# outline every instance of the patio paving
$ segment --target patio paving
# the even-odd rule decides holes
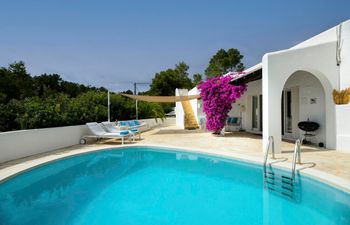
[[[163,125],[143,133],[143,140],[131,145],[150,145],[171,147],[199,151],[206,153],[231,157],[260,162],[263,160],[262,143],[262,137],[258,135],[242,132],[226,133],[225,136],[216,136],[203,130],[184,130],[176,128],[173,122],[167,122]],[[338,179],[336,182],[329,182],[346,188],[350,192],[350,154],[337,151],[324,149],[311,146],[302,146],[301,151],[302,165],[296,167],[301,171],[307,174],[316,176],[325,181],[334,181]],[[36,165],[49,161],[72,155],[117,146],[121,146],[120,142],[111,140],[102,142],[83,145],[77,145],[12,161],[0,164],[0,180]],[[275,164],[273,165],[290,168],[293,152],[294,144],[289,142],[282,142],[282,154],[276,154],[277,160],[269,160]]]
[[[225,136],[217,136],[201,130],[186,130],[178,129],[173,125],[167,125],[162,127],[149,131],[144,134],[145,139],[139,142],[142,144],[156,144],[184,148],[188,148],[205,149],[211,152],[230,152],[247,155],[254,157],[263,157],[262,146],[262,136],[244,132],[240,132],[226,133]],[[307,145],[301,145],[301,153],[302,165],[309,168],[313,168],[345,179],[350,180],[350,154],[333,150]],[[294,143],[283,141],[281,154],[276,154],[276,157],[282,159],[287,159],[286,161],[291,163],[293,157]]]

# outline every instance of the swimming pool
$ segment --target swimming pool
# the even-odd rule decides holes
[[[204,224],[235,224],[246,225],[263,224],[280,225],[285,224],[350,225],[350,194],[310,178],[298,176],[292,196],[281,195],[280,191],[265,188],[262,166],[228,159],[170,149],[165,149],[150,147],[128,147],[130,148],[104,150],[80,155],[52,162],[35,168],[12,178],[0,184],[0,224],[42,225],[47,224],[94,224],[98,225],[111,224],[140,224],[144,225],[171,224],[191,225]],[[287,174],[291,172],[274,169],[274,174]]]

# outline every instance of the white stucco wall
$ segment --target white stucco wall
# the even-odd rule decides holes
[[[247,84],[247,91],[241,96],[242,97],[235,102],[237,103],[233,103],[233,107],[229,114],[231,116],[233,116],[240,117],[240,113],[239,110],[241,106],[244,106],[245,110],[242,114],[242,129],[243,129],[248,132],[252,132],[256,133],[257,131],[252,130],[252,96],[258,96],[262,94],[262,80],[256,80],[258,81],[254,81]]]
[[[300,138],[301,131],[296,126],[298,121],[310,119],[320,124],[321,126],[318,132],[318,142],[324,142],[327,148],[350,152],[350,115],[350,106],[337,106],[333,103],[332,94],[333,89],[344,89],[350,87],[350,19],[342,23],[341,47],[341,64],[337,67],[336,56],[337,28],[336,26],[303,42],[289,49],[266,54],[263,58],[263,62],[251,68],[247,69],[247,71],[263,68],[263,80],[252,82],[248,84],[248,90],[237,102],[233,104],[233,110],[228,114],[231,116],[240,116],[239,109],[240,104],[245,106],[245,111],[242,116],[242,126],[246,131],[255,132],[251,130],[252,124],[251,99],[253,95],[258,95],[263,93],[263,146],[266,146],[268,136],[274,136],[276,145],[276,151],[280,151],[281,139],[281,94],[284,87],[291,88],[299,102],[298,106],[293,107],[293,111],[299,111],[298,117],[294,118],[293,134],[290,138]],[[310,105],[310,98],[316,98],[318,103]],[[287,79],[297,72],[299,78]],[[197,111],[197,118],[202,111],[193,106]],[[309,73],[313,76],[304,76]]]
[[[292,47],[291,49],[303,48],[313,46],[330,42],[333,42],[337,40],[336,31],[336,27],[333,27],[304,41]]]
[[[175,106],[176,122],[176,127],[182,129],[184,129],[184,113],[183,108],[181,102],[176,102]],[[188,95],[188,90],[186,89],[176,89],[175,91],[175,95],[178,96],[184,96]]]
[[[40,129],[24,130],[5,132],[0,133],[0,144],[1,148],[0,153],[0,163],[3,162],[20,158],[32,155],[49,151],[74,145],[79,144],[80,138],[88,131],[84,124],[80,126],[72,126]]]
[[[340,88],[343,89],[350,87],[350,19],[342,24],[342,33],[341,46],[342,44],[341,53],[341,61],[342,61],[340,65]]]
[[[332,91],[334,88],[338,88],[339,80],[339,68],[336,64],[335,56],[336,42],[332,42],[319,45],[303,48],[282,51],[266,54],[263,58],[263,100],[264,104],[263,111],[263,120],[264,124],[263,137],[265,147],[269,136],[274,136],[275,140],[276,150],[280,152],[281,142],[281,110],[276,104],[280,105],[281,93],[288,78],[297,71],[306,71],[312,73],[320,82],[324,88],[325,92],[326,122],[326,147],[332,149],[336,149],[335,106],[332,97]]]
[[[350,104],[346,104],[348,105],[337,105],[336,108],[336,118],[343,118],[337,120],[337,125],[336,123],[337,129],[337,150],[342,151],[349,153],[350,153]]]
[[[340,73],[339,88],[342,90],[350,87],[350,20],[346,20],[342,25],[341,46],[342,46],[341,51],[341,61],[339,75]],[[348,152],[350,153],[350,104],[342,105],[336,106],[337,130],[337,149]]]
[[[265,107],[267,104],[270,108],[263,110],[265,128],[264,147],[267,141],[268,135],[275,134],[278,141],[282,136],[278,134],[281,127],[281,121],[274,119],[281,114],[276,111],[280,111],[277,107],[273,108],[272,106],[277,99],[276,95],[274,99],[268,99],[267,95],[271,96],[276,94],[281,91],[273,90],[277,88],[281,89],[283,84],[294,71],[303,70],[313,73],[320,81],[325,88],[325,106],[327,110],[326,122],[328,134],[321,134],[326,140],[326,147],[338,149],[350,149],[350,145],[344,143],[350,143],[350,127],[343,124],[350,124],[350,117],[344,115],[349,112],[347,107],[343,106],[336,106],[332,104],[331,95],[332,89],[342,90],[346,88],[350,87],[350,19],[341,23],[341,29],[339,25],[333,27],[286,50],[266,54],[263,58],[263,62],[245,70],[248,71],[254,71],[262,67],[263,69],[263,84],[265,96],[263,100]],[[337,67],[336,54],[336,45],[338,40],[337,31],[341,30],[340,40],[341,51],[340,52],[341,63]],[[249,125],[250,120],[244,119],[247,123],[243,127]],[[277,143],[277,149],[279,148],[280,140]],[[268,74],[274,74],[268,78]],[[268,121],[276,121],[269,124]],[[269,112],[275,116],[268,115]]]
[[[79,144],[79,142],[82,136],[89,134],[88,128],[84,125],[77,126],[72,126],[49,128],[25,130],[14,131],[8,132],[0,132],[0,163],[37,154],[46,152]],[[141,119],[140,121],[148,124],[142,128],[141,127],[141,131],[148,130],[159,125],[164,122],[160,119]],[[169,120],[172,122],[172,119]]]

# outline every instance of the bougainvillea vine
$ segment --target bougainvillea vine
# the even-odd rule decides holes
[[[242,96],[246,90],[246,85],[242,85],[236,86],[229,84],[233,77],[240,76],[243,74],[239,73],[230,72],[230,73],[220,76],[212,78],[200,83],[198,86],[203,103],[203,110],[206,115],[206,128],[211,131],[214,131],[214,133],[218,133],[224,128],[225,124],[228,114],[232,108],[232,103]]]

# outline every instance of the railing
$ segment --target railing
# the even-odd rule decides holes
[[[292,179],[295,180],[295,176],[296,164],[301,164],[301,152],[300,148],[301,142],[299,138],[298,140],[296,140],[294,148],[293,158],[292,165]]]
[[[267,143],[264,159],[264,173],[266,176],[266,166],[269,152],[270,148],[270,145],[272,150],[271,155],[272,155],[271,158],[274,159],[275,159],[275,153],[274,144],[274,140],[273,136],[269,136],[268,141],[268,145]]]
[[[295,144],[292,165],[292,175],[283,173],[277,170],[275,172],[272,167],[267,167],[267,162],[269,153],[271,147],[272,153],[271,159],[275,159],[274,144],[274,140],[272,136],[268,137],[268,142],[266,148],[264,162],[264,187],[273,192],[281,195],[295,201],[297,200],[299,195],[298,192],[299,188],[298,187],[298,183],[295,178],[296,164],[301,164],[301,158],[300,149],[301,141],[298,139]]]

